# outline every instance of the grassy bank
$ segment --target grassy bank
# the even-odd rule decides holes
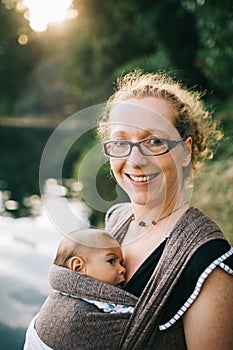
[[[233,158],[228,158],[230,159],[218,160],[209,164],[199,172],[195,180],[194,186],[194,190],[192,198],[192,204],[197,206],[211,217],[221,228],[228,239],[233,245]]]

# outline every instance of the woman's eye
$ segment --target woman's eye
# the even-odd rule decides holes
[[[116,260],[113,258],[112,258],[108,260],[108,264],[109,262],[112,266],[113,265],[116,263]]]
[[[161,140],[159,139],[151,139],[150,142],[151,145],[154,146],[161,146],[163,144]]]
[[[114,146],[117,147],[123,147],[127,145],[127,142],[125,141],[118,141],[114,143]]]

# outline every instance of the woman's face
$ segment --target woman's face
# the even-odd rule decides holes
[[[183,176],[182,171],[187,155],[190,156],[186,149],[181,142],[174,147],[171,151],[165,154],[157,156],[144,156],[137,147],[133,147],[130,155],[123,158],[110,158],[111,167],[115,177],[120,186],[125,190],[133,204],[144,205],[151,207],[161,204],[162,205],[177,200],[177,195],[181,188],[183,183]],[[175,115],[169,103],[163,99],[151,97],[146,97],[139,99],[130,99],[113,106],[110,115],[110,140],[126,140],[136,142],[154,136],[171,140],[177,140],[181,138],[177,130],[174,126]]]

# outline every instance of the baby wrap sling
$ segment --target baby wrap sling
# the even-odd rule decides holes
[[[166,243],[163,253],[148,283],[139,299],[127,292],[115,287],[78,274],[68,269],[53,265],[50,274],[50,283],[53,290],[43,306],[36,320],[36,330],[44,342],[54,349],[111,350],[134,350],[149,349],[161,350],[186,349],[186,345],[181,314],[177,321],[169,328],[163,331],[159,330],[160,321],[163,314],[164,307],[181,275],[195,251],[206,242],[215,239],[225,239],[218,226],[197,209],[191,208],[185,213],[176,224]],[[118,240],[126,232],[132,213],[131,205],[127,203],[116,209],[109,218],[107,227]],[[82,300],[81,298],[131,306],[135,306],[133,314],[125,313],[109,314],[99,310],[96,306]]]
[[[196,208],[191,208],[187,210],[176,224],[167,240],[162,256],[141,296],[140,297],[125,329],[119,345],[119,350],[133,350],[149,349],[168,350],[177,349],[181,350],[186,349],[186,345],[181,316],[176,323],[166,330],[160,331],[158,327],[163,313],[163,308],[172,292],[181,275],[193,254],[204,244],[214,239],[225,239],[217,225]],[[125,203],[113,212],[108,221],[108,229],[113,228],[113,235],[121,241],[127,229],[129,221],[132,216],[132,209],[130,203]],[[120,221],[122,223],[119,228]],[[213,269],[217,266],[213,265]]]
[[[38,335],[42,341],[53,349],[58,350],[100,350],[104,349],[109,350],[114,350],[118,349],[119,340],[130,317],[130,313],[106,313],[91,303],[82,299],[99,301],[119,305],[126,305],[134,307],[138,298],[121,289],[105,283],[95,280],[66,268],[52,264],[49,277],[50,285],[52,289],[48,297],[36,318],[35,327]]]

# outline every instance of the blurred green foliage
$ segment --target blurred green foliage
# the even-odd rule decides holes
[[[28,24],[25,19],[14,11],[8,11],[0,1],[0,81],[0,114],[11,114],[14,109],[14,104],[21,94],[29,78],[31,72],[40,58],[40,45],[34,45],[33,41],[28,43],[28,45],[22,46],[18,44],[18,39],[20,31],[28,32],[30,29]]]
[[[194,191],[192,199],[192,204],[197,206],[211,217],[220,227],[224,231],[226,236],[233,245],[232,223],[233,213],[233,207],[232,203],[233,195],[233,157],[229,158],[223,158],[219,161],[211,162],[204,168],[200,172],[196,178],[194,184]]]
[[[52,26],[44,33],[38,34],[33,32],[22,14],[13,9],[8,11],[0,1],[0,115],[19,116],[49,114],[55,122],[61,121],[82,108],[104,102],[114,89],[114,83],[117,77],[135,68],[141,68],[147,71],[165,70],[178,79],[182,79],[188,87],[195,87],[206,92],[204,101],[213,109],[216,120],[220,122],[226,136],[212,162],[207,168],[212,174],[217,173],[219,182],[223,181],[229,165],[228,161],[233,155],[232,137],[233,113],[233,67],[232,63],[233,53],[233,5],[231,0],[165,0],[152,1],[148,0],[120,0],[116,1],[88,0],[74,0],[74,5],[78,10],[79,16],[60,28]],[[36,174],[42,150],[51,130],[34,132],[31,128],[19,135],[19,131],[1,126],[0,131],[0,179],[8,182],[13,197],[19,200],[29,193],[38,193],[38,178]],[[96,142],[93,135],[89,135],[84,142],[71,148],[64,166],[65,177],[74,176],[83,153]],[[225,206],[232,208],[232,203],[225,201],[227,188],[219,190],[218,201],[227,215],[222,225],[226,222],[226,229],[233,231],[232,216]],[[102,169],[104,176],[98,176],[100,192],[105,196],[114,191],[114,185],[106,170]],[[213,188],[207,185],[208,179],[202,175],[200,203],[203,199],[203,195],[213,199],[215,195]],[[20,33],[26,34],[28,38],[28,45],[19,45],[17,40]],[[220,206],[215,206],[212,211],[217,218]],[[95,223],[99,220],[98,214],[93,213]]]

